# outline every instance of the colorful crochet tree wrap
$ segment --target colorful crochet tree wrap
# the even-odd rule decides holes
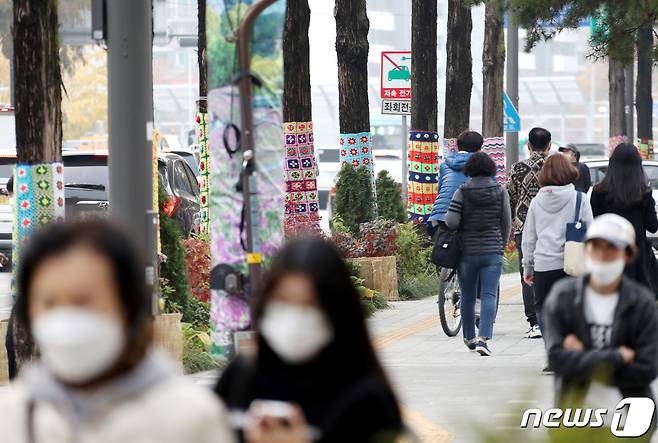
[[[438,191],[439,152],[437,132],[415,131],[410,131],[408,147],[408,211],[410,220],[419,223],[427,222],[432,210]]]
[[[609,143],[608,147],[609,151],[609,153],[611,156],[617,146],[622,143],[626,143],[628,140],[626,136],[624,135],[616,135],[618,136],[613,136],[609,138]]]
[[[507,181],[506,170],[505,141],[504,137],[492,137],[490,138],[485,138],[482,148],[482,152],[486,153],[496,164],[497,173],[496,176],[497,181],[501,184],[505,184]]]
[[[654,145],[654,141],[649,139],[636,139],[636,146],[641,155],[643,160],[655,160],[657,156],[656,155]]]
[[[16,265],[19,261],[21,247],[27,240],[31,232],[36,228],[54,221],[63,221],[65,204],[64,190],[63,163],[56,162],[51,164],[17,165],[14,172],[15,181],[14,188],[15,192],[13,213],[14,217],[12,247],[12,261]],[[13,266],[14,272],[19,266]]]
[[[356,168],[363,166],[370,172],[373,179],[373,191],[374,189],[374,159],[372,149],[372,141],[370,132],[363,132],[355,134],[340,134],[340,159],[341,165],[350,164]]]
[[[458,152],[457,138],[452,138],[450,139],[444,139],[443,142],[443,155],[444,159],[450,152]]]
[[[319,233],[319,198],[317,188],[317,166],[314,153],[313,122],[288,122],[283,124],[284,131],[285,157],[284,163],[285,175],[285,204],[284,233],[287,238],[303,233]]]
[[[208,143],[208,118],[207,113],[199,113],[196,120],[198,125],[198,135],[200,155],[199,170],[201,183],[200,184],[200,232],[205,233],[209,232],[209,202],[210,174],[209,170],[210,162]]]
[[[159,141],[159,133],[157,129],[153,129],[152,152],[152,157],[153,201],[153,210],[156,215],[156,222],[157,226],[156,233],[156,249],[158,254],[160,254],[162,250],[161,248],[160,233],[159,208],[159,180],[158,163]]]

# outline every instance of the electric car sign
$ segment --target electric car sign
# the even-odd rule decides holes
[[[614,411],[606,409],[561,409],[555,408],[549,409],[544,412],[540,409],[527,409],[523,414],[520,425],[521,428],[538,428],[542,425],[547,428],[601,428],[608,416],[612,412],[611,433],[617,437],[639,437],[645,434],[650,428],[655,407],[653,400],[645,397],[630,397],[622,400],[617,404]]]

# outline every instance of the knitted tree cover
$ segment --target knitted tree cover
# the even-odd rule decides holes
[[[314,153],[313,122],[288,122],[283,124],[284,131],[285,155],[284,165],[285,175],[285,202],[284,233],[287,238],[304,233],[319,233],[319,199],[317,189],[317,174],[318,170]]]
[[[419,223],[427,222],[432,210],[438,191],[439,152],[438,145],[438,136],[437,132],[415,131],[410,131],[408,147],[408,211],[410,220]]]

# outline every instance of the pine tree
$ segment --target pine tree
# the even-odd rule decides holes
[[[406,222],[406,216],[399,185],[395,181],[389,174],[387,170],[382,170],[378,175],[376,181],[376,188],[378,212],[379,217],[388,220],[392,220],[401,223]]]
[[[374,219],[374,205],[372,191],[372,185],[370,172],[365,167],[354,168],[350,165],[344,165],[339,173],[336,185],[336,194],[334,202],[335,208],[335,213],[342,218],[344,224],[350,231],[354,235],[358,235],[360,224]]]

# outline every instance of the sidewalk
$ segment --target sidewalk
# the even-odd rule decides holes
[[[543,341],[522,338],[528,326],[525,320],[518,275],[503,276],[501,283],[501,299],[491,347],[494,356],[486,358],[467,350],[460,335],[450,338],[443,333],[438,320],[438,310],[435,298],[413,301],[391,303],[391,308],[377,313],[368,323],[380,356],[404,407],[405,419],[421,434],[423,442],[481,442],[480,426],[489,429],[510,427],[509,432],[530,432],[517,430],[520,417],[516,409],[532,407],[549,408],[552,401],[552,377],[540,375],[545,363]]]

